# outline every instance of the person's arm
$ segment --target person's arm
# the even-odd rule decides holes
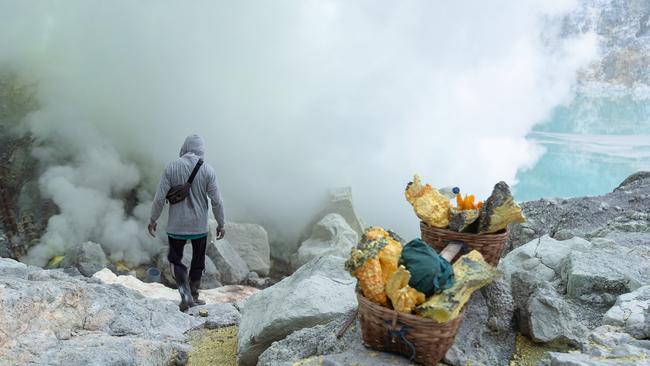
[[[161,214],[164,207],[165,202],[167,193],[170,188],[170,182],[167,168],[163,173],[154,198],[152,205],[150,220],[148,228],[150,235],[155,236],[155,232],[157,227],[157,221]]]
[[[218,224],[217,233],[217,239],[223,238],[225,234],[225,222],[223,205],[223,201],[219,190],[215,172],[211,171],[208,179],[207,194],[211,201],[213,213],[216,220]]]

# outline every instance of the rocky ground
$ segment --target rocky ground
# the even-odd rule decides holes
[[[408,359],[367,349],[362,342],[357,322],[338,340],[336,334],[357,306],[354,294],[355,281],[342,266],[357,233],[344,217],[354,214],[341,209],[324,214],[297,252],[294,263],[304,263],[290,276],[262,290],[238,284],[201,291],[209,306],[192,309],[189,314],[178,312],[175,291],[161,284],[144,283],[132,276],[118,276],[106,268],[87,278],[76,269],[43,270],[8,259],[0,259],[0,364],[58,364],[64,360],[70,365],[177,364],[301,365],[409,365]],[[503,277],[472,296],[467,314],[454,343],[443,361],[448,365],[650,365],[650,173],[640,172],[630,177],[608,195],[561,200],[547,199],[522,204],[529,219],[525,224],[512,226],[510,241],[512,249],[499,262]],[[213,248],[212,259],[230,276],[242,278],[257,258],[235,257],[227,246]],[[249,242],[257,236],[249,233],[239,235]],[[208,317],[201,317],[201,308],[208,309]]]
[[[241,315],[233,303],[244,299],[248,295],[245,291],[239,296],[233,295],[223,299],[231,302],[213,303],[193,310],[188,314],[180,312],[175,302],[144,296],[139,292],[118,284],[107,284],[96,278],[87,278],[74,271],[48,270],[27,266],[11,259],[1,258],[0,263],[0,364],[7,365],[33,364],[38,365],[165,365],[186,359],[191,350],[187,343],[189,334],[194,330],[237,325]],[[203,317],[198,314],[201,309],[207,310],[207,316]]]
[[[499,267],[503,274],[503,278],[473,295],[468,314],[444,362],[449,365],[599,365],[650,365],[650,303],[648,299],[650,286],[650,172],[641,172],[631,176],[611,193],[603,196],[568,199],[547,199],[524,203],[524,210],[529,219],[527,223],[512,227],[510,241],[512,249],[502,260]],[[271,288],[253,296],[250,309],[244,306],[238,353],[245,360],[244,365],[255,364],[251,358],[259,354],[258,365],[326,364],[343,365],[410,364],[406,359],[373,352],[362,345],[358,323],[339,341],[335,336],[355,302],[343,296],[332,296],[326,310],[309,302],[318,298],[319,291],[309,294],[307,286],[295,286],[303,299],[292,304],[283,297],[277,304],[272,300],[274,291],[287,291]],[[259,316],[252,304],[263,299],[269,308],[291,308],[299,305],[315,314],[304,314],[301,319],[289,321],[289,315],[274,311]],[[304,324],[302,329],[287,335],[286,325]],[[309,328],[302,318],[313,319],[322,314],[315,326]],[[344,287],[345,273],[337,273],[341,280],[335,284]],[[317,262],[309,262],[306,267],[317,266]],[[258,343],[252,344],[247,339],[255,339]],[[260,345],[267,348],[260,354]],[[254,320],[261,316],[264,322]]]

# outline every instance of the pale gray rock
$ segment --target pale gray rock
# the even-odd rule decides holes
[[[619,326],[624,328],[626,332],[639,339],[650,339],[650,286],[643,286],[632,292],[619,296],[615,304],[605,315],[602,322],[607,325]]]
[[[206,254],[213,262],[216,266],[219,272],[219,281],[223,284],[227,285],[240,284],[245,280],[249,272],[249,268],[245,261],[241,258],[237,251],[233,248],[228,240],[224,238],[224,239],[214,241],[207,244]]]
[[[313,259],[319,257],[326,255],[330,255],[345,258],[349,256],[351,249],[357,244],[359,237],[357,233],[352,229],[341,215],[333,213],[325,216],[313,227],[311,235],[309,239],[303,241],[297,252],[292,259],[292,267],[296,269]]]
[[[499,267],[504,274],[506,281],[509,281],[511,274],[515,272],[522,271],[530,273],[540,280],[549,281],[553,281],[559,278],[561,268],[564,258],[574,251],[581,252],[587,252],[592,247],[591,243],[581,238],[576,237],[562,241],[557,240],[546,235],[540,238],[535,239],[524,245],[517,248],[506,255],[499,263]]]
[[[336,213],[343,217],[349,226],[360,236],[363,234],[365,228],[365,224],[360,218],[355,208],[353,200],[351,187],[344,187],[336,189],[330,191],[330,196],[327,203],[321,211],[316,220],[318,220],[328,214],[332,213]]]
[[[594,295],[600,295],[602,299],[609,299],[614,302],[616,296],[632,291],[644,285],[650,285],[650,268],[646,258],[650,258],[650,248],[640,247],[632,249],[620,246],[616,246],[609,248],[596,248],[588,252],[575,251],[570,253],[564,261],[561,272],[562,280],[566,283],[567,295],[572,298],[587,300]]]
[[[578,322],[575,314],[563,298],[553,289],[540,287],[535,290],[528,299],[527,308],[528,319],[519,319],[528,322],[527,328],[529,329],[531,338],[535,341],[544,343],[556,341],[567,341],[575,344],[579,344],[586,334],[588,329]]]
[[[247,300],[241,309],[242,317],[238,335],[238,356],[240,365],[255,365],[260,355],[275,341],[283,339],[294,331],[326,323],[356,308],[355,285],[356,281],[344,270],[344,259],[331,256],[326,256],[312,260],[303,266],[291,276],[268,288],[258,292]]]
[[[517,323],[522,334],[526,335],[537,342],[551,342],[556,340],[567,341],[577,344],[588,330],[577,320],[575,313],[570,306],[556,291],[550,283],[540,280],[530,273],[524,272],[514,272],[511,277],[512,294],[516,310]]]
[[[11,277],[17,278],[26,279],[28,274],[28,267],[24,264],[8,258],[0,258],[0,278],[4,278]]]
[[[27,267],[3,258],[0,262],[1,273],[9,274],[0,278],[0,364],[55,364],[78,365],[131,364],[156,365],[170,363],[173,352],[186,349],[184,332],[200,325],[201,321],[189,315],[179,312],[176,304],[170,301],[145,298],[136,292],[119,285],[106,285],[94,279],[80,276],[72,277],[60,270],[44,270]]]
[[[211,329],[237,325],[241,322],[241,314],[233,304],[229,303],[224,303],[220,304],[211,304],[193,307],[187,311],[188,314],[198,318],[201,317],[200,311],[204,310],[208,310],[208,315],[205,319],[204,327]]]
[[[650,341],[638,340],[626,333],[622,332],[622,328],[609,326],[603,326],[592,331],[589,337],[589,341],[584,344],[580,352],[563,353],[555,352],[549,352],[549,365],[554,366],[650,366]]]
[[[87,277],[91,277],[95,273],[108,266],[108,261],[104,251],[100,244],[88,241],[83,243],[70,252],[66,254],[59,267],[74,267],[78,269],[80,273]]]
[[[223,286],[219,280],[221,275],[213,261],[206,254],[205,263],[205,267],[202,278],[200,289],[209,289]],[[166,253],[162,253],[158,258],[157,266],[161,273],[164,284],[175,287],[175,281],[171,274],[170,265]],[[182,262],[187,268],[189,272],[191,266],[192,250],[192,245],[188,242],[184,248]]]
[[[278,282],[268,277],[262,278],[255,272],[249,272],[246,277],[245,282],[247,285],[255,288],[262,289],[267,288]]]
[[[270,249],[268,235],[266,231],[262,226],[254,224],[227,222],[225,228],[226,233],[225,238],[248,266],[249,270],[257,273],[261,276],[268,276],[270,269]],[[216,231],[217,224],[215,220],[210,220],[210,228],[208,242],[215,242],[214,236]]]
[[[272,345],[260,355],[257,366],[273,366],[286,364],[291,365],[301,360],[315,356],[321,356],[325,354],[331,354],[340,353],[352,349],[359,351],[364,349],[361,339],[361,335],[358,320],[352,325],[340,340],[336,338],[336,334],[342,327],[349,314],[345,314],[336,318],[328,323],[308,328],[302,329],[292,333],[284,339],[272,343]]]
[[[400,366],[415,365],[406,358],[395,354],[381,353],[365,347],[361,341],[360,325],[357,319],[340,340],[336,338],[336,334],[341,328],[347,317],[342,316],[326,324],[300,330],[293,333],[283,340],[276,342],[261,355],[257,366],[292,366],[297,363],[306,366],[312,365],[317,366],[323,365],[338,366],[346,366],[351,365],[364,366],[387,365]]]

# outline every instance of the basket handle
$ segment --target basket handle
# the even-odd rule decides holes
[[[439,255],[449,262],[451,263],[458,255],[464,254],[468,253],[471,249],[464,241],[460,240],[449,240],[444,248],[440,251]]]
[[[412,362],[416,356],[416,349],[412,342],[411,342],[405,337],[410,327],[406,325],[399,324],[397,321],[397,313],[395,312],[392,317],[392,321],[384,321],[387,329],[387,334],[386,343],[390,342],[395,343],[395,338],[401,339],[411,350],[411,354],[408,361]],[[386,347],[388,350],[388,343]]]

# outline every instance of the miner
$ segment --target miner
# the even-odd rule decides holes
[[[214,169],[204,161],[204,141],[199,135],[192,135],[187,137],[180,151],[179,158],[169,163],[164,170],[153,202],[148,232],[154,237],[158,221],[166,201],[170,202],[168,220],[166,229],[169,243],[168,258],[171,269],[171,273],[177,284],[181,299],[179,307],[183,312],[192,306],[206,304],[199,297],[199,289],[205,264],[205,256],[208,233],[208,198],[211,202],[213,214],[217,221],[216,240],[222,239],[225,234],[225,223],[222,199],[218,188],[216,175]],[[192,259],[189,271],[182,261],[184,247],[189,240],[192,246]]]

